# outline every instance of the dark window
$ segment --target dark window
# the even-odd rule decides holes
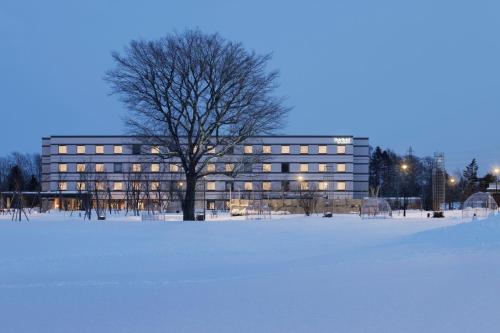
[[[234,191],[234,182],[232,181],[226,181],[225,183],[225,187],[226,191]]]
[[[253,172],[252,163],[245,163],[244,166],[244,172],[247,173],[251,173]]]
[[[209,210],[215,210],[216,206],[216,202],[213,200],[207,200],[207,204],[206,208]]]
[[[227,149],[227,153],[225,154],[234,154],[234,146],[232,146]]]
[[[286,173],[290,172],[290,167],[289,163],[281,163],[281,172]]]
[[[290,181],[282,181],[282,190],[285,191],[289,191],[290,189]]]
[[[122,168],[122,163],[114,163],[114,173],[122,173],[123,169]]]
[[[141,154],[141,145],[139,144],[133,144],[132,147],[132,154],[137,155]]]

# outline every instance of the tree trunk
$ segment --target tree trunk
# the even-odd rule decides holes
[[[195,176],[186,175],[186,190],[184,198],[183,207],[183,221],[195,221],[195,210],[196,188],[196,184],[197,180]]]

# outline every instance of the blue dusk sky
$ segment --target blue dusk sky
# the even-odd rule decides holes
[[[283,134],[351,134],[370,137],[371,143],[403,153],[412,145],[416,155],[430,155],[437,151],[445,152],[448,170],[454,171],[476,157],[483,173],[500,161],[500,1],[423,0],[413,1],[389,0],[293,1],[90,1],[41,1],[3,0],[0,4],[0,123],[0,156],[12,151],[39,152],[42,136],[73,134],[125,134],[122,118],[125,109],[116,98],[108,95],[109,88],[102,78],[105,71],[112,67],[111,51],[120,50],[132,39],[155,39],[171,32],[197,27],[206,32],[219,32],[223,37],[238,41],[259,53],[273,53],[272,67],[281,71],[279,94],[286,95],[292,110]]]

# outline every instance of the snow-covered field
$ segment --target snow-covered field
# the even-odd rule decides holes
[[[270,220],[248,220],[228,221],[223,218],[206,222],[138,222],[137,218],[116,217],[104,222],[85,222],[80,218],[57,213],[32,216],[30,222],[11,222],[7,216],[0,216],[0,332],[121,332],[480,332],[500,332],[500,216],[481,221],[465,222],[460,218],[430,219],[415,211],[408,219],[362,220],[356,216],[342,215],[327,219],[319,217],[284,216]]]

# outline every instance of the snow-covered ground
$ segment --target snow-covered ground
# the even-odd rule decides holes
[[[11,222],[7,216],[0,216],[0,332],[271,332],[498,332],[500,328],[500,216],[473,222],[461,220],[460,214],[443,219],[429,219],[419,212],[411,212],[407,218],[361,220],[358,216],[340,215],[331,218],[292,216],[274,217],[270,220],[228,220],[223,216],[209,222],[139,222],[138,218],[120,216],[104,221],[84,222],[82,218],[56,213],[31,216],[31,222]]]

